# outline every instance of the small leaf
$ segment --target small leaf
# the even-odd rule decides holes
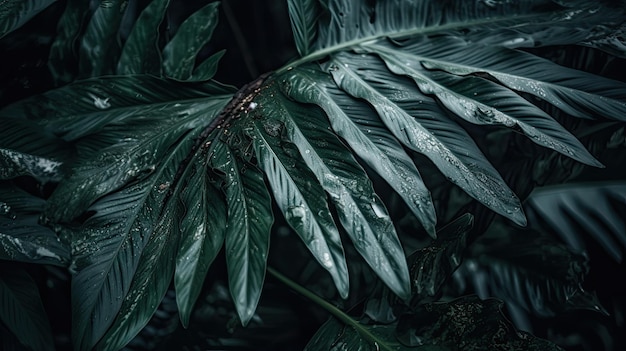
[[[417,302],[423,302],[422,300],[427,297],[433,297],[438,293],[445,282],[459,266],[462,262],[463,254],[466,248],[467,236],[473,225],[473,216],[470,214],[465,214],[437,231],[437,239],[425,248],[418,250],[410,255],[407,259],[411,276],[413,305]]]
[[[223,246],[227,219],[227,209],[222,195],[210,181],[208,177],[206,150],[199,150],[191,161],[188,171],[182,177],[186,179],[180,194],[180,200],[184,207],[185,211],[180,220],[181,240],[177,255],[175,277],[176,299],[182,324],[187,327],[195,303],[201,291],[206,274],[211,264]]]
[[[406,351],[412,349],[401,344],[397,339],[395,335],[395,324],[387,325],[359,325],[359,329],[343,324],[334,318],[332,318],[325,322],[305,347],[305,351],[351,350],[358,351]]]
[[[0,270],[0,320],[17,338],[21,344],[26,346],[32,350],[54,350],[54,344],[52,332],[49,323],[48,318],[44,309],[37,285],[27,272],[21,269],[13,267],[3,267]]]
[[[245,327],[254,314],[261,294],[266,271],[271,226],[273,222],[273,215],[271,211],[271,199],[267,188],[263,180],[263,174],[254,166],[244,166],[231,151],[228,146],[220,142],[216,145],[210,159],[211,165],[224,174],[225,178],[224,186],[228,209],[228,218],[225,243],[226,247],[226,260],[228,272],[230,292],[242,323]]]
[[[138,74],[153,74],[157,76],[161,76],[162,65],[159,47],[159,27],[165,15],[170,0],[153,0],[140,14],[131,31],[123,47],[117,67],[117,74],[123,75]]]
[[[517,331],[501,312],[502,302],[493,299],[481,300],[474,296],[467,296],[445,303],[433,303],[422,305],[409,313],[403,314],[398,323],[397,334],[402,344],[412,348],[417,347],[429,350],[448,350],[453,349],[474,350],[481,349],[488,345],[491,349],[510,350],[533,350],[538,351],[561,350],[558,346],[527,333]]]
[[[206,81],[210,80],[214,76],[217,71],[219,62],[222,57],[225,53],[225,50],[221,50],[214,54],[198,65],[198,66],[193,72],[192,76],[187,81]]]
[[[309,54],[317,35],[317,22],[319,15],[317,0],[288,0],[287,2],[292,30],[297,49],[301,56],[305,56]]]
[[[93,14],[80,41],[79,54],[79,77],[84,78],[101,76],[113,73],[119,52],[118,33],[126,5],[128,0],[110,0],[100,2],[99,6]]]
[[[20,27],[37,14],[55,2],[55,0],[4,0],[0,5],[0,38]]]
[[[207,5],[193,14],[181,24],[173,38],[168,43],[163,50],[163,62],[165,74],[168,77],[180,80],[185,80],[191,77],[195,64],[197,54],[210,39],[218,21],[218,10],[219,2],[214,2]]]

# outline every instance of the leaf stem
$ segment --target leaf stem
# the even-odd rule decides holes
[[[385,342],[377,337],[357,321],[335,306],[304,287],[291,280],[268,265],[267,272],[271,275],[301,295],[307,298],[324,309],[345,324],[352,327],[360,334],[375,344],[378,350],[382,345],[384,350]]]

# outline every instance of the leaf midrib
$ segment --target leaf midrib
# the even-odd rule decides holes
[[[278,69],[277,74],[283,73],[303,64],[321,59],[336,52],[344,51],[347,49],[365,44],[369,42],[374,42],[383,38],[396,39],[413,36],[447,31],[460,28],[468,28],[485,24],[503,22],[513,20],[523,20],[541,17],[547,14],[542,12],[537,14],[531,14],[509,17],[500,16],[469,21],[461,22],[454,22],[442,25],[422,28],[414,28],[401,31],[393,30],[348,41],[317,50],[308,55],[295,60]],[[517,28],[524,25],[520,24]],[[531,23],[535,25],[539,23]]]

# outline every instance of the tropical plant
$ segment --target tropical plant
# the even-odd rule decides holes
[[[624,176],[618,168],[623,157],[626,110],[626,77],[612,74],[626,58],[624,2],[576,0],[505,0],[459,1],[411,0],[287,0],[288,12],[298,57],[238,88],[214,81],[224,51],[210,41],[220,18],[219,2],[204,2],[182,21],[174,19],[184,5],[166,0],[40,1],[5,1],[0,6],[1,37],[8,54],[25,38],[41,35],[30,24],[53,22],[57,29],[47,40],[39,92],[13,97],[10,83],[3,87],[0,136],[0,332],[4,349],[45,350],[72,346],[75,350],[162,349],[274,349],[286,347],[262,329],[287,331],[304,318],[317,330],[306,350],[410,350],[503,349],[554,350],[571,346],[566,340],[545,340],[517,330],[504,316],[509,315],[517,327],[531,332],[532,318],[557,316],[585,309],[608,313],[595,295],[582,288],[590,265],[588,246],[597,243],[619,262],[626,247]],[[42,280],[71,299],[71,311],[55,311],[42,293]],[[285,313],[286,287],[308,299],[310,306]],[[71,342],[60,337],[53,322],[71,312]],[[277,297],[269,308],[260,301],[262,294]],[[617,339],[603,340],[606,347],[619,347]],[[295,315],[292,325],[277,320]],[[613,173],[592,171],[604,165]],[[590,196],[599,207],[589,207]]]

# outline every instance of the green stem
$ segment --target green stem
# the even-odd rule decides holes
[[[326,310],[327,311],[345,324],[352,327],[360,334],[375,344],[378,349],[385,345],[385,341],[381,340],[373,334],[366,328],[357,321],[335,306],[315,294],[309,290],[293,281],[271,267],[267,266],[267,272],[269,273],[281,282]]]

